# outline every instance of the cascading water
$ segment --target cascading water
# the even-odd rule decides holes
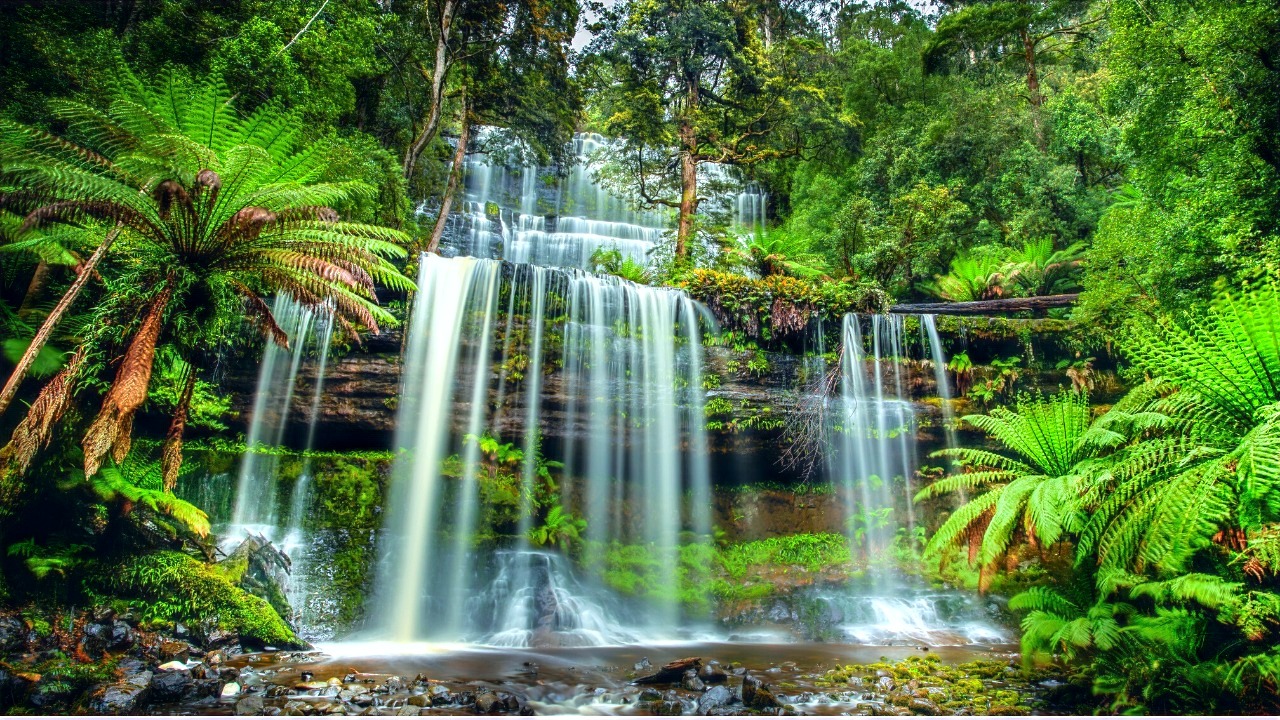
[[[705,463],[697,306],[681,293],[573,272],[469,258],[447,259],[424,254],[409,334],[396,445],[406,450],[395,468],[371,635],[394,640],[469,640],[490,644],[627,642],[635,637],[627,627],[645,628],[647,636],[675,630],[680,620],[675,594],[609,612],[591,602],[562,562],[528,544],[541,484],[539,429],[550,413],[544,392],[553,385],[564,408],[565,437],[590,437],[584,446],[567,445],[565,478],[582,476],[579,488],[566,480],[557,497],[563,513],[588,517],[587,537],[603,544],[616,541],[645,545],[659,561],[664,588],[678,588],[677,549],[680,531],[709,532],[709,486]],[[514,534],[502,549],[474,543],[478,533],[490,538],[502,523],[483,516],[478,491],[492,492],[506,474],[519,476]],[[501,469],[502,459],[483,462],[477,438],[487,431],[514,425],[524,430],[519,456],[502,449],[513,468]],[[616,498],[630,502],[628,517],[612,515],[606,508]],[[466,427],[455,427],[454,417],[466,417]]]
[[[246,451],[239,465],[234,509],[230,523],[224,534],[224,541],[239,541],[250,531],[278,541],[278,513],[276,486],[279,474],[279,449],[283,447],[300,369],[320,313],[316,309],[302,305],[286,296],[277,296],[271,312],[288,339],[288,350],[270,341],[266,344],[257,382],[246,441]],[[314,440],[314,425],[323,379],[323,359],[316,381],[308,432],[308,444]],[[331,323],[324,319],[324,337],[328,339]],[[319,353],[327,358],[327,343]]]
[[[941,406],[944,433],[947,448],[957,448],[955,429],[954,413],[952,408],[950,387],[947,375],[947,360],[936,325],[935,317],[931,315],[921,315],[921,322],[930,350],[938,396]],[[965,493],[961,490],[962,498]]]
[[[310,544],[305,532],[304,523],[311,498],[311,460],[306,455],[314,446],[333,327],[331,309],[305,306],[286,296],[278,296],[273,303],[272,314],[288,339],[289,349],[268,341],[264,350],[251,413],[245,451],[237,471],[235,499],[229,521],[220,530],[222,550],[230,551],[252,534],[274,543],[292,562],[286,585],[281,588],[294,611],[293,621],[303,625],[310,593],[307,584]],[[312,353],[315,358],[304,445],[300,449],[304,455],[302,466],[285,508],[277,491],[280,480],[280,451],[286,447],[286,433],[292,418],[296,391],[305,374],[306,360]]]
[[[904,357],[902,316],[871,316],[871,353],[866,352],[859,316],[846,315],[842,330],[843,351],[839,406],[831,471],[834,479],[841,485],[852,513],[847,526],[855,551],[870,561],[885,557],[896,537],[899,527],[895,517],[894,485],[901,483],[904,492],[908,534],[913,528],[912,485],[916,420],[912,405],[904,390],[900,361]]]
[[[488,258],[501,257],[509,261],[547,267],[588,268],[596,251],[616,249],[625,257],[642,264],[669,225],[666,214],[653,211],[637,211],[596,183],[592,176],[597,170],[595,158],[608,141],[596,134],[580,134],[574,137],[575,162],[563,178],[542,168],[528,167],[512,170],[482,154],[473,154],[467,157],[462,211],[442,245],[447,254]],[[487,131],[482,128],[480,146]]]

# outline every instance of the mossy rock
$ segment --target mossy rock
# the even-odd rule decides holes
[[[85,576],[85,592],[99,605],[109,605],[114,600],[121,600],[141,610],[144,619],[183,623],[196,627],[210,624],[223,631],[238,633],[241,641],[292,649],[306,647],[266,600],[255,596],[236,586],[224,571],[178,552],[162,551],[133,557],[123,562],[98,567]]]

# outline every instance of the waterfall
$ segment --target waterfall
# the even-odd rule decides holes
[[[931,355],[937,389],[937,394],[940,401],[944,433],[947,448],[957,448],[955,430],[955,425],[949,381],[947,375],[947,360],[936,326],[935,317],[931,315],[921,315],[921,325],[925,332]],[[961,488],[961,497],[965,493]]]
[[[549,511],[540,457],[542,424],[563,416],[566,470],[554,499],[568,515],[587,518],[586,536],[604,546],[615,541],[646,546],[659,559],[662,588],[679,589],[678,546],[681,531],[709,533],[710,490],[706,466],[700,366],[700,308],[682,293],[577,272],[464,257],[450,259],[423,254],[408,341],[395,445],[403,452],[394,469],[369,634],[385,639],[564,644],[630,641],[630,625],[651,635],[673,633],[681,621],[676,592],[625,608],[618,601],[594,603],[588,599],[601,592],[590,578],[576,579],[557,554],[533,548],[529,537],[535,518]],[[520,463],[495,468],[475,441],[488,430],[519,450]],[[514,528],[480,502],[479,493],[505,492],[507,476],[516,478]],[[535,612],[529,602],[553,603],[556,613]],[[610,512],[620,499],[630,503],[630,513]]]
[[[748,182],[736,197],[735,229],[740,234],[755,238],[764,232],[769,194],[760,188],[757,183]]]
[[[513,170],[479,152],[467,157],[461,213],[441,244],[446,255],[494,258],[538,266],[588,269],[595,251],[616,249],[622,256],[643,265],[669,225],[666,213],[655,211],[637,211],[596,182],[595,175],[599,169],[597,157],[610,143],[597,134],[581,134],[574,136],[574,162],[562,176],[547,169],[529,165]],[[479,146],[494,130],[481,128]]]
[[[913,529],[914,517],[912,508],[916,421],[913,407],[905,391],[901,367],[904,357],[902,316],[871,316],[871,349],[868,355],[859,316],[846,315],[842,330],[843,351],[839,405],[831,470],[832,476],[842,489],[850,514],[848,528],[855,555],[864,557],[872,566],[875,576],[884,576],[882,562],[893,545],[898,529],[893,486],[902,483],[908,533]]]
[[[284,443],[300,369],[319,314],[329,314],[301,304],[282,294],[273,301],[272,315],[288,339],[289,349],[268,341],[264,350],[252,406],[244,456],[239,465],[233,514],[225,539],[235,541],[252,532],[277,540],[278,513],[276,488],[279,471],[279,452]],[[316,381],[307,437],[308,447],[314,439],[314,430],[324,365],[322,360]],[[320,355],[327,355],[327,344],[332,322],[323,321],[325,342]]]

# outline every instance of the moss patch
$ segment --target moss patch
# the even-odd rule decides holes
[[[214,626],[218,629],[237,632],[243,640],[281,647],[299,647],[303,645],[267,601],[252,595],[233,584],[225,572],[179,552],[161,551],[135,557],[123,562],[96,567],[85,575],[85,594],[102,605],[125,603],[141,612],[146,621],[181,622],[196,627]]]

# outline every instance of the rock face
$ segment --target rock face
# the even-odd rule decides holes
[[[0,654],[12,652],[17,650],[26,643],[28,631],[25,624],[15,616],[0,616]]]

